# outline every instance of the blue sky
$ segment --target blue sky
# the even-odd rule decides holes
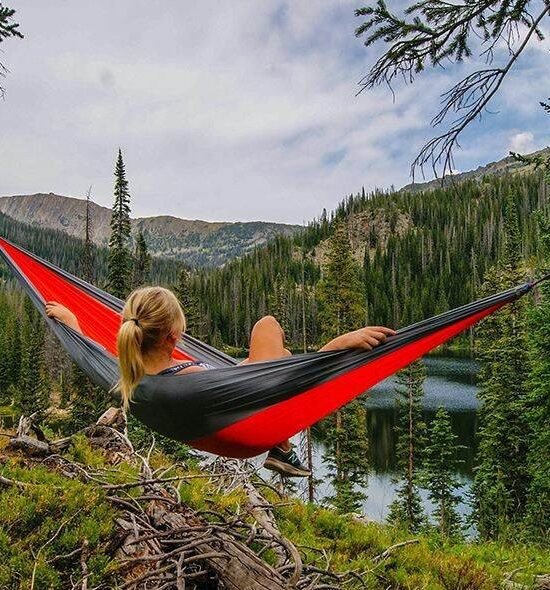
[[[11,0],[26,39],[3,42],[1,60],[9,69],[6,98],[0,104],[0,195],[49,192],[82,197],[91,184],[95,202],[111,206],[114,162],[119,145],[124,153],[134,216],[168,214],[190,219],[223,220],[265,220],[300,223],[318,215],[323,208],[332,209],[343,196],[359,190],[408,184],[410,165],[422,144],[434,134],[428,123],[437,111],[440,93],[475,66],[471,63],[423,75],[411,86],[399,86],[395,103],[387,87],[355,96],[358,82],[376,57],[377,49],[366,49],[353,33],[359,22],[353,11],[363,3],[338,0],[184,2],[168,0],[155,4],[141,0],[50,1]],[[491,111],[464,136],[454,164],[463,171],[506,156],[510,148],[527,152],[548,145],[548,119],[536,105],[550,94],[549,42],[535,43],[512,71]]]

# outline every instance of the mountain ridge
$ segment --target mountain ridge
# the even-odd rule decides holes
[[[149,246],[150,252],[155,256],[178,259],[197,266],[215,266],[223,264],[230,259],[243,255],[277,235],[291,235],[299,230],[302,226],[261,221],[241,222],[210,222],[202,220],[189,220],[170,215],[132,218],[132,232],[143,231]],[[26,195],[0,196],[0,212],[16,220],[33,226],[64,231],[74,237],[82,238],[84,234],[86,200],[49,192]],[[91,201],[92,239],[99,246],[107,246],[110,233],[111,210]]]
[[[501,159],[479,166],[474,169],[449,175],[444,178],[437,178],[432,180],[419,183],[414,182],[403,186],[398,192],[417,192],[444,187],[449,187],[455,183],[459,183],[474,179],[480,179],[487,175],[496,176],[500,176],[504,174],[522,172],[533,169],[533,166],[518,161],[513,156],[509,155]],[[550,148],[548,147],[528,154],[529,157],[550,154]]]

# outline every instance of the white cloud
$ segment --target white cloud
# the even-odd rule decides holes
[[[534,134],[531,132],[521,132],[514,135],[510,139],[508,147],[508,151],[513,151],[519,153],[527,153],[535,150]]]

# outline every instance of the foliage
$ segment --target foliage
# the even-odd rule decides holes
[[[19,24],[12,21],[15,13],[15,10],[8,7],[0,3],[0,43],[10,38],[23,38],[23,34],[19,30]],[[4,65],[0,62],[0,77],[4,77],[7,70]],[[0,85],[0,98],[4,96],[5,89]]]
[[[531,368],[528,381],[528,391],[526,401],[526,419],[530,426],[527,459],[527,469],[529,476],[529,487],[527,491],[526,516],[526,524],[529,534],[535,538],[548,539],[550,535],[550,430],[548,426],[550,422],[550,285],[546,282],[540,285],[540,303],[530,311],[527,322],[529,336],[528,345]],[[541,240],[545,255],[545,263],[540,270],[547,273],[550,265],[550,214],[541,211],[538,217],[541,230]]]
[[[530,427],[526,411],[527,398],[528,342],[525,326],[529,300],[524,298],[485,319],[478,331],[478,357],[481,363],[479,379],[481,406],[479,412],[479,449],[474,484],[475,499],[474,514],[479,533],[484,537],[496,538],[507,533],[511,523],[518,523],[524,517],[529,476],[527,470],[528,434]],[[485,295],[522,283],[523,273],[519,265],[521,256],[519,234],[517,227],[517,212],[512,196],[508,194],[505,205],[506,213],[504,226],[505,248],[500,265],[487,272],[482,290]]]
[[[70,433],[95,423],[104,411],[111,405],[112,401],[110,394],[103,389],[93,384],[90,380],[76,364],[72,364],[70,407],[70,415],[65,425],[67,433]]]
[[[335,494],[327,499],[339,512],[346,513],[360,510],[362,502],[367,496],[357,488],[366,488],[368,481],[369,466],[368,461],[368,442],[366,422],[366,410],[364,404],[359,400],[354,400],[324,421],[330,425],[326,431],[326,450],[323,456],[323,462],[328,466],[328,471]]]
[[[320,322],[324,341],[328,340],[346,332],[360,327],[364,316],[364,303],[363,290],[360,278],[360,269],[352,256],[351,244],[347,232],[347,227],[342,223],[337,224],[332,235],[329,240],[326,265],[323,269],[322,277],[317,287],[317,293],[319,305]]]
[[[123,159],[121,150],[119,149],[115,170],[115,182],[113,210],[111,220],[111,236],[109,242],[108,275],[107,286],[111,294],[122,299],[126,297],[130,289],[132,262],[132,257],[130,249],[131,228],[130,223],[130,198]]]
[[[367,484],[368,470],[368,445],[365,410],[362,403],[356,400],[341,409],[326,420],[331,426],[328,431],[327,450],[323,459],[327,464],[335,494],[330,500],[340,512],[358,511],[365,496],[355,486]],[[363,287],[360,278],[360,269],[352,256],[351,246],[346,226],[342,223],[336,226],[329,242],[326,262],[317,290],[321,328],[324,340],[329,340],[341,334],[359,327],[364,316]]]
[[[174,286],[174,291],[183,308],[186,321],[186,331],[194,337],[201,339],[205,336],[206,328],[202,313],[202,309],[196,296],[191,287],[191,280],[192,274],[190,269],[184,266],[180,270],[178,283]]]
[[[90,587],[110,581],[109,568],[112,558],[107,551],[112,534],[115,513],[99,488],[70,479],[38,466],[29,469],[15,459],[9,459],[2,464],[2,476],[27,483],[24,492],[14,487],[0,488],[0,582],[1,588],[30,588],[33,578],[35,588],[61,589],[71,587],[71,579],[79,579],[82,575],[78,551],[87,540],[89,552],[88,562]],[[66,555],[66,559],[53,559],[61,555]]]
[[[419,493],[421,454],[425,441],[425,424],[423,420],[422,400],[423,396],[423,385],[426,374],[424,363],[420,360],[411,364],[406,368],[398,373],[397,379],[396,398],[397,421],[395,429],[397,434],[396,455],[396,460],[400,484],[396,494],[396,498],[391,504],[388,520],[412,532],[418,532],[426,521]]]
[[[453,433],[449,413],[443,408],[439,408],[429,428],[429,439],[424,451],[424,457],[422,475],[423,484],[428,491],[429,498],[435,505],[434,514],[439,532],[445,536],[458,536],[461,531],[461,520],[455,508],[461,499],[455,492],[459,485],[456,473],[459,462],[457,455],[459,447],[456,443],[457,435]]]
[[[135,249],[133,265],[132,282],[132,287],[135,288],[146,285],[150,282],[150,277],[152,258],[149,253],[147,244],[143,232],[140,230],[137,235],[135,242]]]

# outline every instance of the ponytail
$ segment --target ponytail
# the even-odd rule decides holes
[[[143,287],[132,292],[125,303],[122,313],[122,324],[118,332],[117,343],[120,371],[120,378],[114,389],[120,391],[124,410],[128,410],[135,389],[145,374],[144,355],[153,350],[173,331],[181,332],[185,331],[185,317],[179,302],[175,296],[170,290],[160,287]]]
[[[141,346],[143,341],[143,336],[142,329],[137,322],[125,320],[122,324],[118,334],[117,344],[120,368],[120,379],[116,387],[121,393],[124,411],[128,410],[134,389],[145,374],[142,350]]]

